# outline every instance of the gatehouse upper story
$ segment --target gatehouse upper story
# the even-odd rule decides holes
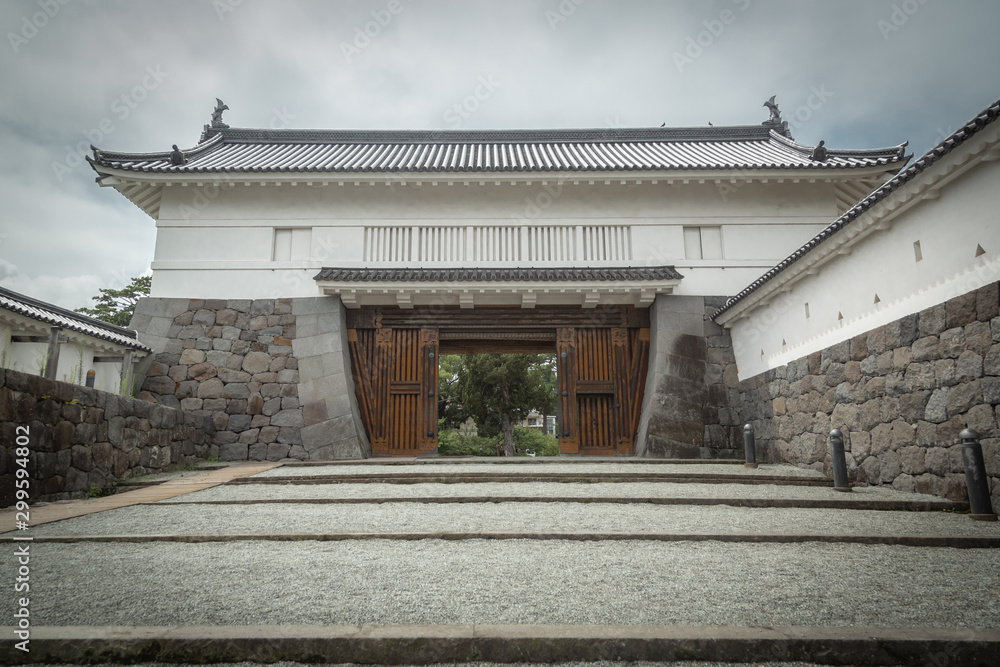
[[[764,124],[726,127],[532,130],[407,131],[283,130],[232,128],[222,122],[221,102],[197,145],[188,149],[135,155],[95,149],[92,165],[102,186],[112,186],[156,220],[153,296],[215,298],[291,297],[339,294],[347,305],[384,304],[402,298],[400,305],[459,301],[450,287],[426,289],[405,284],[378,285],[316,280],[320,269],[422,269],[516,269],[561,269],[561,281],[499,288],[497,279],[463,284],[467,306],[480,303],[524,303],[524,287],[547,289],[528,300],[553,303],[624,302],[647,306],[657,293],[733,295],[898,171],[906,163],[905,145],[869,150],[840,150],[800,145],[791,138],[776,109]],[[567,269],[671,267],[678,276],[643,282],[643,293],[604,280],[601,295]]]

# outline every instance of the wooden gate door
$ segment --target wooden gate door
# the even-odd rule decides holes
[[[644,389],[648,356],[649,328],[632,329],[622,328],[560,328],[557,332],[557,352],[560,411],[561,415],[560,451],[564,453],[597,454],[632,454]]]
[[[359,407],[374,455],[417,455],[429,452],[437,446],[438,334],[437,329],[394,328],[348,329],[348,339]]]

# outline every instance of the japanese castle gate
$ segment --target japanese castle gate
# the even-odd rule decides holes
[[[195,147],[142,155],[96,150],[90,161],[102,186],[114,187],[157,222],[152,297],[138,308],[132,325],[156,354],[143,388],[156,400],[211,414],[223,432],[216,438],[222,458],[331,458],[425,453],[436,447],[438,355],[488,352],[552,352],[557,354],[561,452],[659,456],[716,456],[739,446],[739,431],[726,402],[736,374],[728,335],[706,316],[904,165],[903,147],[840,151],[797,144],[776,112],[764,124],[728,127],[480,131],[340,131],[231,128],[223,122],[221,101]]]
[[[564,453],[601,454],[631,454],[644,392],[649,348],[649,311],[628,306],[608,306],[595,312],[561,305],[529,310],[505,307],[488,307],[472,310],[421,307],[412,309],[369,307],[347,313],[349,350],[361,416],[370,440],[373,454],[415,455],[436,448],[437,425],[438,355],[492,352],[557,352],[558,401],[560,418],[560,450]]]

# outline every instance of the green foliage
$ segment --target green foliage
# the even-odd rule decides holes
[[[463,436],[453,428],[438,432],[438,453],[442,456],[476,456],[493,457],[502,452],[502,434],[498,433],[492,437],[478,436]],[[557,456],[559,452],[558,441],[554,437],[546,435],[535,429],[515,427],[513,431],[513,439],[518,456],[526,456],[526,450],[533,450],[537,456]]]
[[[438,432],[438,453],[443,456],[497,456],[497,438],[490,438],[478,436],[463,436],[453,429]]]
[[[129,285],[119,290],[101,287],[99,295],[91,298],[96,303],[93,308],[84,307],[78,308],[74,312],[79,312],[111,324],[123,327],[127,327],[133,314],[136,303],[141,298],[149,294],[151,285],[151,276],[143,276],[132,279]]]
[[[537,456],[557,456],[559,453],[559,448],[558,441],[555,437],[542,433],[539,429],[515,427],[513,436],[515,447],[518,455],[526,455],[526,450],[533,450]]]
[[[458,373],[464,362],[464,357],[460,355],[442,355],[439,360],[438,409],[438,415],[442,423],[442,428],[458,428],[468,417],[457,395],[457,387]]]
[[[503,435],[503,451],[509,456],[516,454],[513,439],[514,426],[525,418],[530,411],[535,410],[551,415],[555,408],[555,396],[547,377],[547,371],[552,362],[552,355],[522,354],[480,354],[464,356],[454,384],[454,395],[461,404],[462,412],[474,418],[484,437],[498,432]]]

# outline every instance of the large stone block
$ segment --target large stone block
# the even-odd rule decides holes
[[[219,446],[219,453],[218,458],[223,461],[242,461],[248,459],[248,445],[243,443],[233,442],[234,443],[223,444]]]
[[[260,373],[268,370],[270,365],[271,359],[270,355],[265,352],[254,351],[247,354],[244,359],[242,365],[242,370],[251,374]]]
[[[979,379],[957,385],[949,389],[947,401],[947,409],[949,417],[961,414],[967,411],[975,405],[983,402],[983,396]]]
[[[271,416],[271,425],[278,426],[297,426],[301,427],[303,424],[302,410],[298,409],[284,409]]]
[[[354,453],[347,458],[362,458],[363,454],[357,439],[357,427],[352,416],[349,415],[302,428],[300,432],[303,446],[310,454],[310,458],[314,458],[312,454],[323,447],[346,441],[349,447],[354,447]]]
[[[946,316],[946,325],[948,328],[965,326],[976,319],[977,292],[973,291],[951,299],[945,304]]]
[[[299,316],[324,313],[335,313],[339,311],[341,307],[339,297],[325,296],[319,297],[297,298],[292,300],[291,311],[295,316]]]

